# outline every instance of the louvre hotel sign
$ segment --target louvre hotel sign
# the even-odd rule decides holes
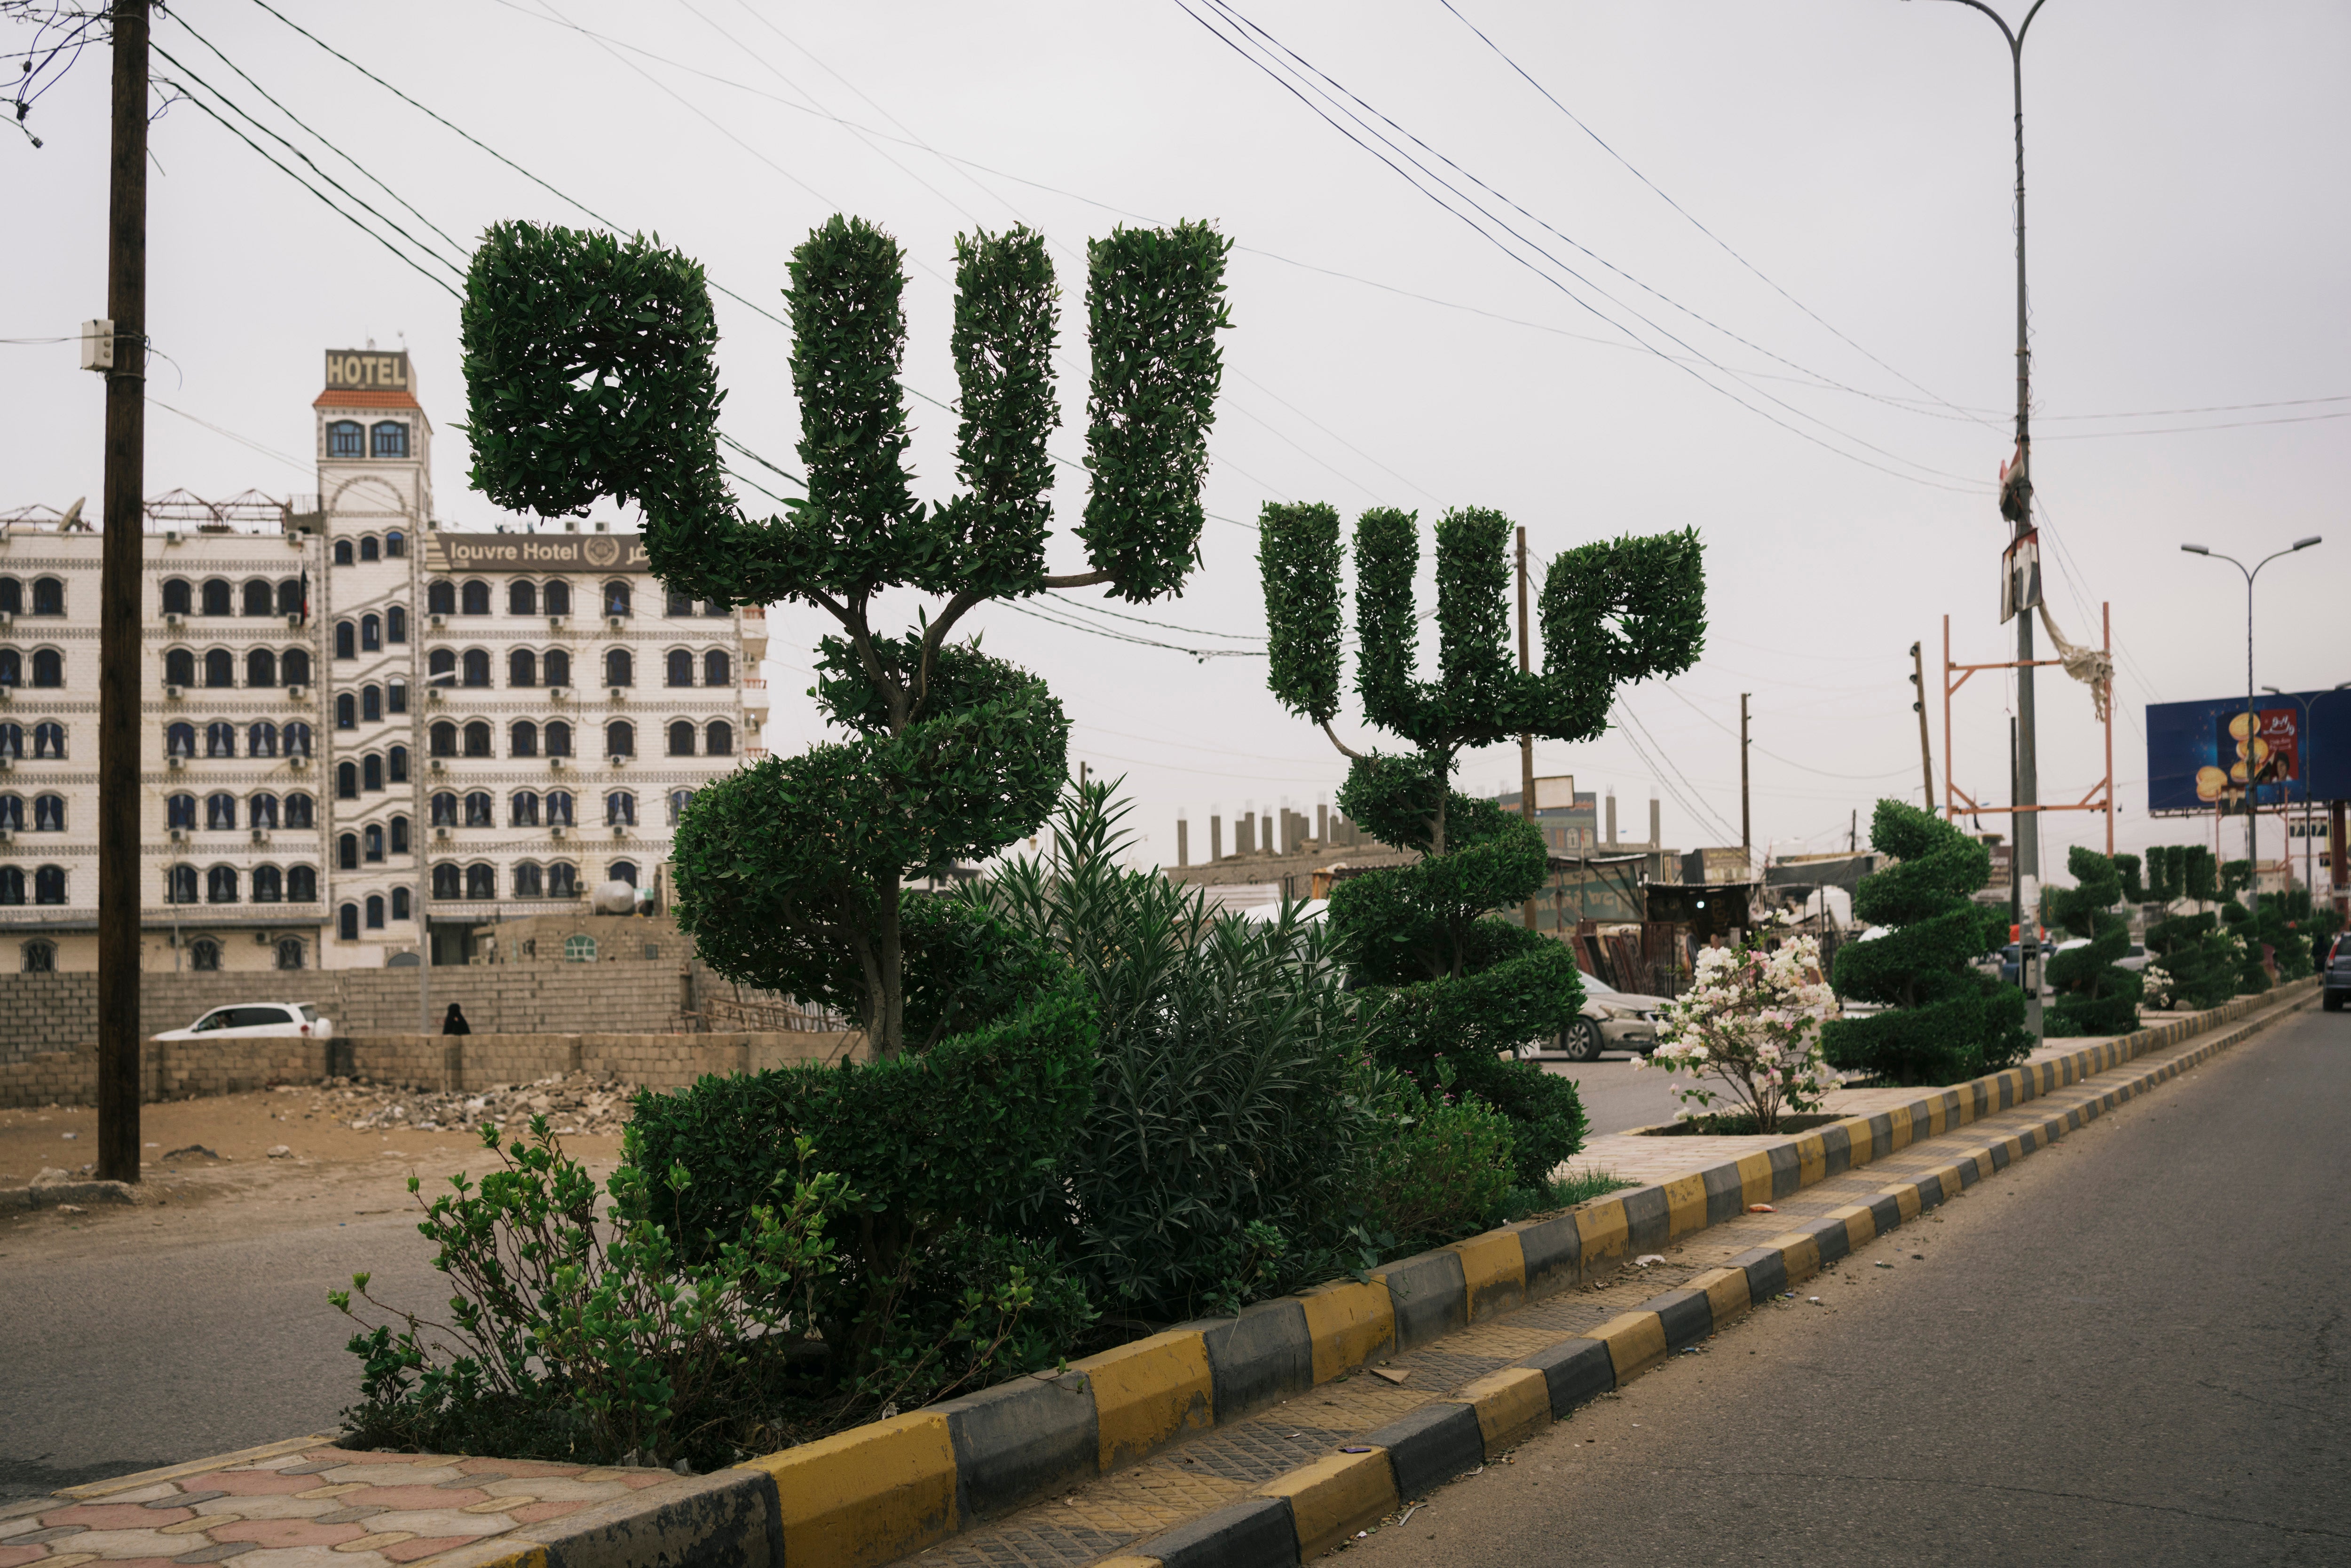
[[[634,534],[567,534],[455,533],[441,530],[427,535],[426,564],[429,570],[453,572],[510,571],[646,572],[651,570],[641,536]]]

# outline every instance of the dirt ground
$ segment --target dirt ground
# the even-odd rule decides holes
[[[295,1225],[317,1225],[329,1214],[385,1215],[414,1206],[405,1178],[415,1174],[426,1198],[444,1189],[446,1177],[463,1171],[477,1177],[498,1164],[473,1133],[453,1128],[356,1132],[349,1124],[349,1107],[318,1086],[283,1086],[271,1090],[141,1106],[142,1169],[137,1205],[89,1205],[85,1211],[0,1209],[0,1257],[24,1257],[104,1234],[109,1243],[135,1245],[145,1237],[185,1242],[195,1233],[249,1235]],[[98,1113],[89,1106],[0,1110],[0,1186],[28,1185],[43,1167],[94,1176]],[[622,1139],[612,1134],[565,1136],[562,1146],[601,1176],[619,1161]]]

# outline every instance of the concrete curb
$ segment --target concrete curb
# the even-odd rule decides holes
[[[422,1560],[421,1568],[876,1568],[1065,1485],[1127,1466],[1187,1433],[1231,1422],[1362,1366],[1568,1288],[1649,1249],[1906,1147],[2211,1030],[2213,1040],[2023,1134],[1987,1144],[1926,1176],[1796,1228],[1583,1336],[1551,1347],[1369,1435],[1363,1443],[1276,1479],[1249,1498],[1143,1542],[1112,1563],[1122,1568],[1291,1563],[1352,1535],[1427,1488],[1474,1467],[1869,1240],[2315,998],[2313,981],[1922,1096],[1895,1110],[1838,1122],[1789,1144],[1602,1199],[1549,1219],[1516,1224],[1222,1318],[1193,1322],[1074,1364],[749,1461],[684,1485]],[[2223,1027],[2265,1008],[2273,1015],[2221,1033]]]

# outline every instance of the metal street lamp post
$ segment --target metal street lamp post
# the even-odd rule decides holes
[[[2259,760],[2253,754],[2253,743],[2257,738],[2256,699],[2254,679],[2254,632],[2253,582],[2259,572],[2268,562],[2321,543],[2324,536],[2309,536],[2262,559],[2249,569],[2236,559],[2198,544],[2182,543],[2181,551],[2235,564],[2245,578],[2247,588],[2247,734],[2246,737],[2247,787],[2247,860],[2257,879],[2257,832],[2253,800],[2257,782]]]

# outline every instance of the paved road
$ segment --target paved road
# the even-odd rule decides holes
[[[1593,1062],[1573,1062],[1554,1059],[1541,1059],[1543,1070],[1576,1082],[1593,1134],[1611,1133],[1671,1121],[1680,1103],[1672,1094],[1673,1078],[1659,1070],[1636,1071],[1638,1059],[1628,1054],[1621,1057],[1611,1054]]]
[[[2027,1160],[1917,1226],[1896,1231],[1804,1289],[1823,1301],[1772,1306],[1520,1448],[1512,1463],[1437,1491],[1430,1508],[1355,1549],[1350,1568],[1546,1568],[1568,1561],[1619,1565],[1802,1563],[1808,1568],[1900,1563],[2338,1564],[2351,1563],[2351,1016],[2309,1010]]]

